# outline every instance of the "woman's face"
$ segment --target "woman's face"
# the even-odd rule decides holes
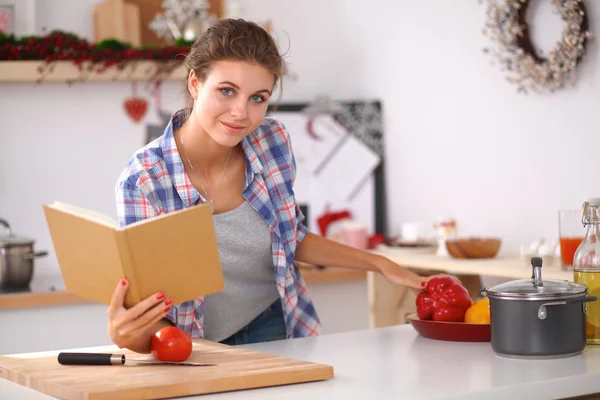
[[[205,81],[201,82],[194,76],[190,77],[190,89],[194,100],[193,114],[206,133],[216,142],[224,146],[231,147],[236,145],[259,125],[266,114],[268,103],[274,84],[274,74],[259,64],[242,61],[219,61],[212,66]]]

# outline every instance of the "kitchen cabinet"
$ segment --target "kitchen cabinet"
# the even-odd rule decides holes
[[[106,306],[92,303],[73,304],[50,306],[32,307],[21,309],[6,309],[0,310],[0,354],[4,354],[43,351],[68,347],[81,347],[105,345],[112,344],[107,333],[107,325]]]
[[[0,293],[0,354],[5,354],[19,352],[43,351],[68,347],[92,346],[112,344],[109,339],[106,330],[107,319],[106,312],[106,306],[89,302],[78,296],[65,292],[64,283],[59,273],[55,275],[34,276],[30,284],[30,291]]]

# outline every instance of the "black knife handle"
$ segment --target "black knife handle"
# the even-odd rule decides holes
[[[125,356],[116,354],[90,353],[75,353],[61,352],[58,356],[58,362],[63,365],[123,365],[125,362]]]

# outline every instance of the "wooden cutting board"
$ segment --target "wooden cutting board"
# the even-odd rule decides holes
[[[102,400],[107,399],[158,399],[182,396],[187,396],[323,380],[333,378],[333,368],[330,366],[277,356],[199,339],[195,339],[193,353],[187,361],[218,364],[212,367],[155,365],[75,366],[65,366],[58,364],[56,355],[37,358],[14,357],[4,356],[0,357],[0,377],[52,396],[67,400],[76,399]],[[126,350],[118,350],[114,354],[123,354],[131,358],[147,358],[152,356],[133,353]]]

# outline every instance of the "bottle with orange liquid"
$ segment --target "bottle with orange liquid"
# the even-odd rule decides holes
[[[574,282],[586,285],[588,288],[590,296],[598,296],[600,299],[600,198],[591,198],[583,204],[582,223],[587,229],[584,239],[576,250],[573,261],[574,277]],[[586,344],[600,344],[600,301],[598,301],[587,303],[586,320],[587,318],[586,333]]]

